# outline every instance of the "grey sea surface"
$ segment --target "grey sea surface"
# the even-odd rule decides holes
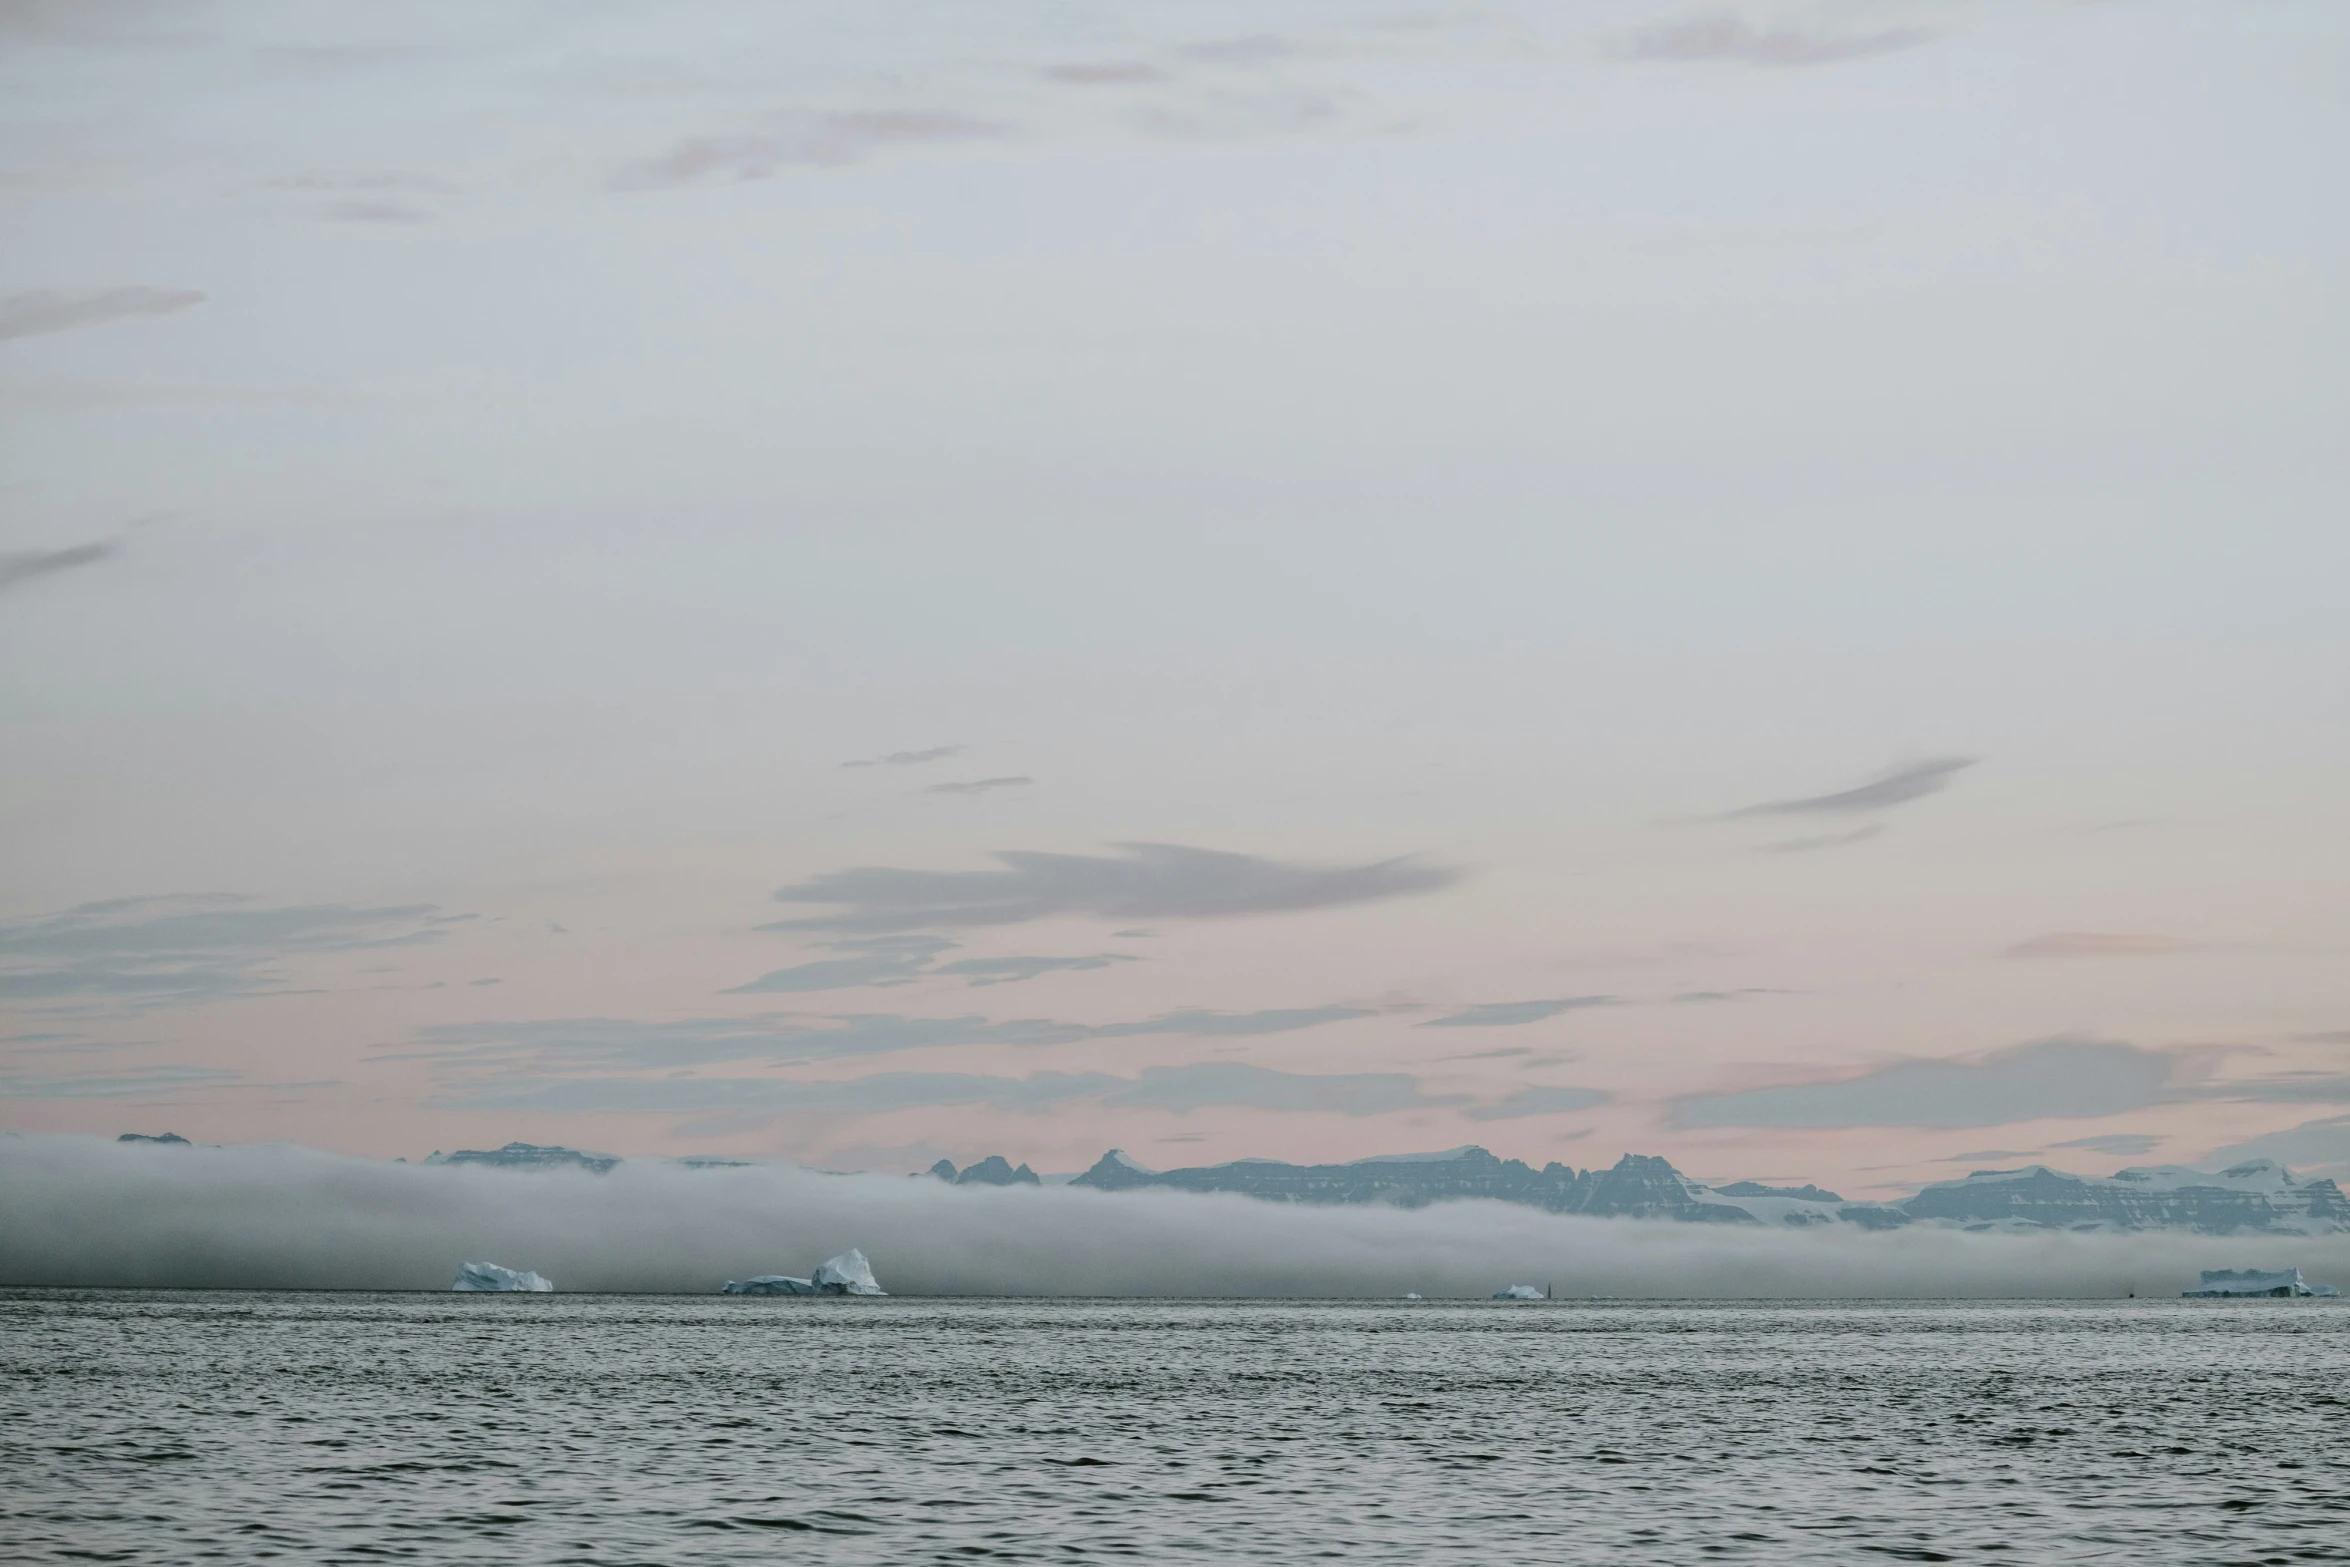
[[[2263,1563],[2350,1559],[2350,1303],[2304,1301],[2055,1303],[1410,1303],[778,1299],[576,1296],[0,1291],[0,1554],[23,1561],[686,1563],[747,1558],[883,1563],[1088,1560],[1703,1562],[1869,1561]]]

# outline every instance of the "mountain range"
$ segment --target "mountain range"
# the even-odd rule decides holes
[[[1610,1167],[1579,1170],[1555,1161],[1540,1168],[1470,1145],[1434,1154],[1380,1156],[1341,1164],[1299,1165],[1258,1158],[1161,1172],[1112,1149],[1080,1176],[1047,1178],[994,1154],[960,1171],[943,1158],[925,1174],[957,1186],[1071,1185],[1109,1192],[1161,1189],[1193,1193],[1230,1193],[1273,1202],[1412,1207],[1465,1199],[1504,1201],[1564,1214],[1710,1224],[1793,1226],[1848,1225],[1876,1231],[1919,1225],[1987,1232],[2182,1230],[2213,1235],[2350,1233],[2350,1201],[2332,1178],[2301,1179],[2269,1159],[2252,1160],[2213,1173],[2176,1165],[2125,1168],[2103,1178],[2072,1175],[2041,1165],[1977,1171],[1890,1202],[1854,1202],[1816,1186],[1696,1182],[1661,1157],[1626,1154]],[[435,1153],[426,1163],[606,1173],[619,1157],[516,1142],[498,1149]],[[676,1162],[697,1167],[739,1165],[740,1160],[697,1156]],[[171,1134],[148,1137],[124,1140],[181,1142]]]
[[[1687,1178],[1663,1158],[1626,1154],[1612,1168],[1579,1170],[1554,1162],[1540,1168],[1472,1146],[1433,1155],[1376,1158],[1344,1164],[1302,1166],[1258,1159],[1156,1173],[1114,1149],[1073,1183],[1111,1192],[1163,1188],[1192,1192],[1231,1192],[1271,1201],[1412,1206],[1471,1197],[1522,1203],[1561,1213],[1721,1224],[1854,1225],[1878,1231],[1919,1223],[1977,1231],[2092,1231],[2187,1230],[2209,1234],[2350,1232],[2350,1202],[2331,1178],[2302,1181],[2272,1161],[2256,1160],[2211,1173],[2173,1165],[2124,1169],[2104,1178],[2074,1176],[2043,1166],[1977,1171],[1891,1203],[1849,1202],[1816,1186],[1785,1187],[1743,1181],[1715,1187]]]

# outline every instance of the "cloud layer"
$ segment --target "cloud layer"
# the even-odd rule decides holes
[[[779,1270],[856,1245],[867,1251],[884,1286],[899,1295],[1394,1297],[1406,1292],[1481,1299],[1502,1284],[1535,1278],[1570,1296],[2003,1298],[2167,1293],[2202,1267],[2240,1266],[2241,1242],[2192,1236],[1977,1236],[1941,1231],[1818,1234],[1583,1219],[1502,1204],[1459,1203],[1418,1210],[1304,1207],[1177,1192],[1102,1193],[1070,1188],[958,1188],[900,1177],[828,1176],[782,1168],[693,1169],[633,1160],[607,1176],[378,1163],[295,1148],[152,1147],[75,1138],[0,1138],[0,1286],[445,1289],[459,1261],[484,1258],[545,1273],[562,1289],[714,1293],[723,1279]],[[2350,1237],[2301,1241],[2295,1257],[2313,1277],[2350,1284]]]

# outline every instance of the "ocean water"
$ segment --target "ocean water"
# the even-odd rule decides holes
[[[2350,1303],[1558,1303],[1084,1302],[22,1291],[0,1293],[0,1556],[26,1561],[687,1563],[741,1559],[916,1563],[981,1561],[2109,1562],[2216,1563],[2350,1561]]]

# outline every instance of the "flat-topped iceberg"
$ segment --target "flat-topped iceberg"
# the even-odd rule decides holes
[[[2202,1270],[2200,1288],[2181,1292],[2186,1298],[2235,1298],[2258,1297],[2288,1298],[2339,1295],[2333,1286],[2307,1283],[2297,1268],[2274,1271],[2239,1269]]]
[[[1548,1298],[1543,1290],[1531,1285],[1523,1284],[1514,1284],[1496,1292],[1491,1298],[1495,1300],[1540,1300]]]
[[[466,1262],[461,1265],[450,1288],[458,1292],[552,1292],[554,1287],[550,1280],[532,1271],[510,1269],[488,1262]]]
[[[853,1248],[820,1264],[811,1276],[762,1275],[740,1281],[728,1280],[721,1291],[728,1294],[768,1296],[789,1295],[832,1295],[885,1296],[875,1279],[870,1264],[860,1249]]]

